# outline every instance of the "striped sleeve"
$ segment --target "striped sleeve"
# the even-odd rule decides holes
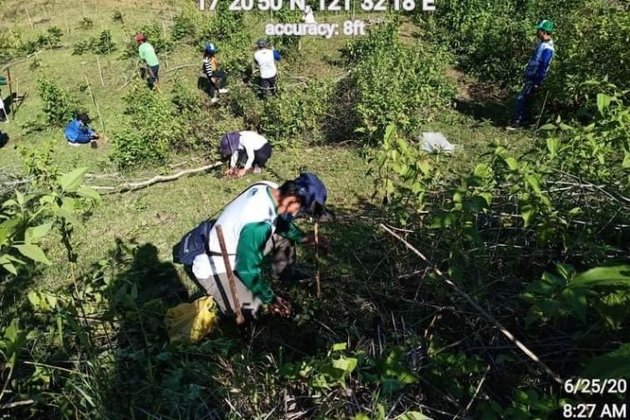
[[[209,60],[205,60],[203,66],[203,70],[207,77],[211,77],[213,73],[211,62]]]

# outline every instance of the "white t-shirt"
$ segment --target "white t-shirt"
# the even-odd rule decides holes
[[[254,58],[260,70],[260,78],[267,79],[275,77],[277,73],[277,69],[273,52],[273,50],[266,48],[260,49],[254,53]]]
[[[244,169],[251,169],[254,159],[254,152],[261,149],[264,145],[268,143],[268,140],[263,136],[254,131],[240,131],[239,145],[237,150],[233,152],[230,163],[230,167],[235,167],[238,160],[239,150],[245,150],[247,156],[247,160]]]
[[[277,184],[270,182],[262,181],[263,185],[255,185],[247,190],[227,206],[223,210],[216,221],[222,228],[227,252],[232,270],[235,270],[236,252],[241,232],[244,226],[250,223],[265,222],[272,226],[272,233],[275,232],[276,208],[275,200],[271,196],[270,189],[278,188]],[[193,261],[192,270],[196,277],[203,279],[208,278],[215,274],[225,273],[226,271],[215,227],[209,233],[209,249],[213,256],[209,256],[205,253],[198,255]]]

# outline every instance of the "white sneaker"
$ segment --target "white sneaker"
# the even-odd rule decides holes
[[[254,167],[253,169],[253,173],[255,174],[259,174],[262,173],[262,168],[258,167]]]
[[[223,89],[219,89],[219,93],[222,94],[228,93],[229,90],[226,88],[221,88]]]
[[[210,102],[214,104],[214,103],[218,102],[218,98],[211,98]]]
[[[80,144],[78,143],[76,143],[68,141],[68,143],[67,141],[68,145],[75,147],[80,147]]]

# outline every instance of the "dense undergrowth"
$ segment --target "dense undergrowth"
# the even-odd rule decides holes
[[[319,80],[281,80],[279,95],[264,102],[259,99],[249,67],[251,36],[242,28],[244,16],[220,10],[211,18],[184,7],[170,28],[141,27],[161,53],[183,44],[202,47],[209,39],[221,41],[222,63],[231,75],[230,96],[217,107],[209,107],[205,97],[179,81],[159,94],[134,79],[124,90],[125,113],[112,136],[112,162],[120,168],[163,165],[171,156],[199,151],[213,157],[217,140],[225,131],[252,127],[272,138],[278,149],[353,140],[374,163],[376,199],[350,209],[338,208],[339,221],[322,227],[331,237],[335,252],[322,261],[328,272],[322,300],[316,300],[307,288],[278,287],[297,307],[294,319],[265,318],[242,330],[227,323],[198,345],[169,344],[163,321],[165,309],[189,297],[175,265],[159,258],[155,244],[120,240],[112,244],[105,257],[84,271],[77,267],[73,229],[88,218],[99,196],[83,185],[84,169],[62,174],[49,152],[24,151],[28,180],[4,192],[0,222],[1,306],[0,329],[0,408],[18,418],[403,418],[552,418],[564,403],[581,399],[565,393],[540,363],[533,362],[446,282],[445,278],[527,345],[553,373],[563,377],[628,377],[630,202],[630,114],[626,68],[614,60],[627,60],[622,40],[629,26],[619,3],[586,1],[572,2],[489,2],[443,2],[427,24],[438,39],[401,41],[399,23],[389,19],[341,50],[341,77]],[[528,42],[532,24],[541,13],[557,20],[559,54],[547,85],[553,105],[529,150],[518,150],[500,139],[487,138],[488,148],[470,172],[448,162],[455,157],[424,154],[413,138],[417,131],[449,115],[456,90],[443,70],[455,59],[466,70],[501,86],[515,86],[531,48]],[[41,79],[42,124],[60,125],[82,104],[51,80]],[[63,243],[67,276],[55,288],[36,282],[43,267],[50,263],[43,238]],[[12,31],[0,37],[9,55],[27,54],[30,48],[59,48],[54,37],[31,47]],[[84,53],[135,56],[134,45],[111,48],[107,35],[91,41]],[[419,249],[432,264],[421,261],[378,227],[381,221]],[[295,38],[278,40],[289,67],[304,57]],[[112,16],[112,25],[128,25],[122,13]],[[601,60],[600,52],[616,59]]]
[[[557,29],[553,36],[557,51],[545,88],[549,93],[550,105],[557,111],[573,113],[582,109],[588,99],[598,93],[594,86],[585,82],[606,80],[622,89],[628,89],[630,80],[629,53],[626,47],[630,34],[630,15],[627,3],[615,1],[587,0],[549,2],[545,1],[461,1],[449,0],[441,3],[435,14],[428,18],[422,14],[417,15],[427,25],[426,36],[448,46],[457,57],[460,67],[476,75],[483,81],[490,81],[509,88],[520,87],[524,67],[534,47],[535,24],[542,18],[554,20]]]

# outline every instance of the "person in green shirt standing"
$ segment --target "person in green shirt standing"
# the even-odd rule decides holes
[[[153,46],[147,41],[145,35],[142,33],[136,33],[135,39],[139,46],[138,51],[140,59],[145,63],[148,75],[149,75],[149,85],[157,87],[159,92],[159,61]]]

